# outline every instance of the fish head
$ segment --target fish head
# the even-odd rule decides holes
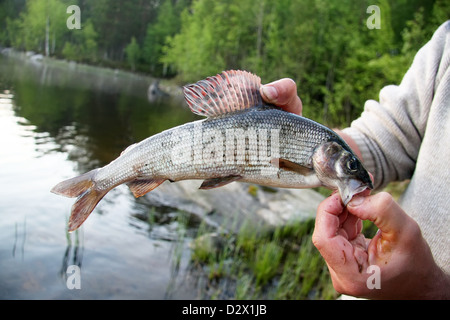
[[[338,189],[342,200],[343,204],[347,205],[354,195],[359,193],[368,188],[373,189],[372,181],[367,171],[364,167],[362,163],[350,149],[349,147],[345,148],[344,144],[334,141],[328,141],[318,146],[314,152],[312,157],[314,169],[317,176],[324,186],[334,189]]]

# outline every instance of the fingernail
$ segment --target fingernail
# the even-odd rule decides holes
[[[351,199],[351,200],[348,204],[348,206],[355,207],[360,206],[364,201],[364,197],[360,196],[356,196]]]
[[[278,98],[278,93],[276,89],[274,87],[270,86],[263,86],[261,90],[262,90],[263,95],[267,98],[268,101],[273,102]]]

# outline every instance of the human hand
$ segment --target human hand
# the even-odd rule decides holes
[[[285,110],[286,111],[300,115],[302,114],[302,103],[300,99],[297,94],[297,87],[295,82],[291,79],[287,78],[284,78],[262,86],[261,85],[260,92],[264,100],[269,103],[273,104]]]
[[[334,287],[338,292],[359,297],[387,299],[398,299],[449,298],[450,278],[436,265],[428,245],[422,235],[419,227],[415,221],[404,212],[388,193],[382,192],[375,195],[369,195],[369,189],[361,194],[356,196],[344,207],[338,194],[333,194],[319,205],[313,237],[313,242],[326,261],[330,272]],[[371,220],[380,229],[374,239],[366,239],[362,233],[362,220]],[[369,266],[377,266],[379,271],[379,290],[368,285],[368,280],[377,270],[372,268],[368,270]]]

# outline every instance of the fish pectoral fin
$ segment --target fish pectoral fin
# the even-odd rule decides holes
[[[232,175],[228,176],[215,178],[205,179],[199,188],[200,189],[211,189],[223,186],[232,182],[242,179],[242,176],[238,175]]]
[[[274,158],[271,160],[271,164],[276,167],[280,169],[282,169],[299,173],[305,176],[309,175],[314,173],[314,169],[299,164],[286,159],[278,158]]]
[[[161,178],[159,179],[140,179],[129,182],[127,184],[130,189],[135,197],[137,198],[142,196],[151,191],[157,187],[165,181],[166,179]]]

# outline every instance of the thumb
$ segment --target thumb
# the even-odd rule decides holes
[[[386,237],[395,237],[395,234],[399,233],[403,227],[406,214],[388,192],[381,192],[374,195],[364,197],[362,196],[356,196],[349,202],[347,207],[350,213],[351,213],[363,220],[369,220],[373,222]]]
[[[288,78],[285,78],[278,80],[262,86],[260,90],[262,96],[265,101],[273,104],[280,107],[286,111],[301,115],[302,111],[302,103],[300,99],[297,94],[297,88],[296,84],[292,79]]]
[[[356,196],[351,200],[347,206],[349,212],[354,215],[363,220],[370,220],[379,228],[379,232],[373,239],[368,249],[379,256],[381,254],[390,252],[400,241],[400,237],[409,233],[408,231],[414,224],[411,219],[395,201],[389,193],[383,192],[373,195],[364,197],[360,196]]]

